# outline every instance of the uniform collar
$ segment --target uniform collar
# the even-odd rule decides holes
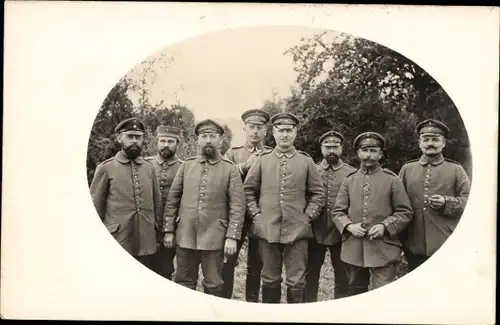
[[[256,152],[256,153],[261,152],[264,148],[264,146],[262,142],[260,142],[257,146],[253,146],[251,143],[247,142],[243,145],[243,146],[245,150],[246,150],[251,153]]]
[[[331,167],[334,171],[338,170],[339,169],[343,166],[343,162],[340,158],[336,166],[333,166],[329,164],[326,160],[327,159],[323,159],[320,165],[325,170],[326,170]]]
[[[277,147],[273,150],[278,158],[282,158],[283,156],[287,156],[285,157],[290,158],[294,156],[296,152],[296,151],[295,147],[291,146],[293,147],[288,151],[287,152],[283,152],[277,148]]]
[[[217,163],[222,160],[222,157],[219,153],[215,158],[209,159],[208,159],[204,156],[200,154],[198,156],[198,160],[200,163],[204,163],[208,161],[209,163],[213,165]]]
[[[115,159],[121,163],[125,164],[130,162],[130,160],[121,149],[115,156]],[[133,160],[134,161],[139,164],[142,164],[144,160],[143,159],[141,155]]]
[[[156,156],[156,160],[161,166],[166,161],[169,166],[174,164],[179,161],[179,157],[178,159],[177,155],[174,155],[173,159],[171,161],[167,161],[160,156],[162,155],[157,154]]]
[[[365,175],[370,175],[374,174],[380,170],[381,170],[381,165],[378,165],[374,168],[367,169],[367,168],[362,165],[361,165],[359,169],[360,172]]]
[[[423,166],[424,166],[430,163],[432,165],[436,166],[440,164],[444,161],[444,156],[441,154],[434,158],[431,158],[425,155],[422,155],[419,160],[419,163]]]

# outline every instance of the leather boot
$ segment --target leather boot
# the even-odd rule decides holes
[[[281,288],[280,286],[274,287],[262,285],[262,302],[265,303],[280,303],[281,299]]]
[[[293,288],[289,287],[288,289],[287,287],[287,303],[303,303],[304,301],[304,288]]]
[[[223,286],[219,286],[221,287],[211,288],[204,287],[204,293],[207,294],[212,295],[218,297],[225,298],[224,295],[223,290]]]
[[[347,292],[347,296],[352,296],[364,293],[368,291],[368,289],[369,288],[365,287],[352,286],[348,288]]]
[[[350,296],[349,295],[349,291],[344,287],[337,287],[335,288],[334,289],[334,299],[338,299],[342,298]]]

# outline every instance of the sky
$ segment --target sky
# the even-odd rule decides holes
[[[265,100],[270,100],[274,91],[281,98],[290,95],[290,86],[294,85],[296,76],[291,55],[282,55],[291,46],[299,44],[301,37],[310,37],[325,30],[291,26],[270,26],[266,27],[258,27],[231,29],[206,34],[177,43],[153,55],[158,56],[162,53],[174,58],[173,62],[163,69],[159,64],[154,66],[154,74],[150,79],[150,103],[156,103],[163,100],[167,106],[178,102],[193,110],[196,122],[209,117],[228,125],[233,134],[232,145],[241,144],[245,141],[242,122],[240,116],[247,109],[260,108]],[[136,79],[138,74],[131,71],[128,76]]]

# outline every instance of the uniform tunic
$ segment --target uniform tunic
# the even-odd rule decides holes
[[[345,163],[340,160],[338,166],[330,166],[326,160],[322,160],[322,162],[317,165],[317,169],[322,179],[325,190],[325,198],[322,211],[319,218],[312,223],[314,236],[317,243],[329,246],[335,245],[341,241],[341,235],[333,223],[331,215],[339,189],[345,177],[356,170],[355,168]]]
[[[167,197],[164,215],[164,232],[175,232],[177,245],[182,248],[201,250],[218,250],[224,248],[225,237],[240,240],[245,210],[245,199],[240,176],[236,166],[228,160],[222,157],[212,160],[208,160],[202,156],[187,158],[177,172]]]
[[[171,161],[167,161],[163,159],[160,155],[156,155],[156,156],[144,158],[152,163],[155,168],[156,172],[156,176],[159,184],[163,205],[165,205],[167,196],[171,185],[175,176],[183,161],[175,156]]]
[[[431,161],[423,155],[420,159],[407,162],[402,168],[399,175],[410,198],[414,211],[414,217],[408,229],[408,237],[404,246],[414,254],[424,256],[430,256],[437,251],[452,233],[460,219],[468,199],[470,188],[470,181],[463,167],[458,163],[440,156],[436,160]],[[445,203],[443,207],[437,210],[430,207],[428,198],[435,194],[442,194],[445,198]]]
[[[243,144],[245,145],[232,147],[225,152],[225,157],[229,160],[235,163],[242,177],[243,182],[248,171],[243,170],[242,164],[246,162],[252,154],[260,154],[270,152],[273,148],[268,146],[262,145],[256,147],[252,147],[249,143]]]
[[[244,185],[248,208],[253,218],[253,222],[251,230],[254,235],[271,243],[292,243],[300,239],[313,238],[311,221],[319,217],[324,201],[324,190],[321,178],[311,157],[295,148],[286,153],[280,152],[276,147],[273,151],[260,155],[254,163],[248,172]]]
[[[382,267],[394,262],[400,261],[402,245],[397,235],[408,226],[412,218],[412,208],[407,194],[399,177],[391,171],[378,167],[368,172],[362,168],[347,176],[341,185],[333,211],[332,218],[338,230],[343,236],[341,257],[344,262],[361,267]],[[350,224],[362,222],[367,230],[376,224],[383,224],[386,229],[384,236],[380,238],[370,240],[368,236],[360,238],[353,236],[344,229]]]
[[[121,150],[116,155],[97,166],[93,180],[90,187],[91,197],[99,215],[109,231],[125,250],[135,256],[150,255],[156,252],[162,221],[162,203],[158,184],[153,165],[140,156],[131,162]]]

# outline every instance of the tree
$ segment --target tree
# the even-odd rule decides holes
[[[404,162],[420,155],[415,132],[415,124],[426,118],[435,118],[445,121],[453,131],[444,154],[462,163],[470,175],[471,170],[469,144],[465,127],[454,104],[437,82],[425,71],[406,57],[381,45],[364,39],[342,34],[331,41],[326,40],[328,31],[306,39],[302,39],[301,43],[288,49],[284,54],[291,55],[295,66],[297,87],[285,101],[287,110],[297,114],[302,120],[296,142],[298,148],[309,152],[315,160],[321,159],[320,147],[317,140],[322,133],[331,129],[337,129],[346,136],[346,161],[356,166],[358,162],[351,144],[355,136],[362,132],[369,130],[379,132],[387,138],[385,166],[397,173]]]

